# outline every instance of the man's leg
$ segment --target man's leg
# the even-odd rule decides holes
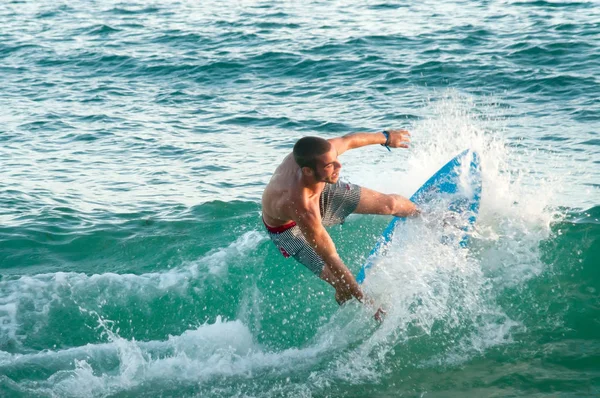
[[[360,214],[369,214],[392,215],[400,217],[412,216],[418,214],[417,206],[412,202],[406,198],[396,194],[385,194],[369,189],[362,187],[361,190],[360,201],[354,212]]]

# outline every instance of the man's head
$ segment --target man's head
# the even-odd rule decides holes
[[[295,161],[301,169],[303,174],[309,177],[313,177],[319,182],[335,183],[339,177],[339,172],[341,165],[337,159],[337,152],[331,143],[323,138],[315,137],[302,137],[294,146],[293,153]]]

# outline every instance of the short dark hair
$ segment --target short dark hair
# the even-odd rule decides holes
[[[304,137],[297,141],[293,149],[294,158],[299,167],[308,167],[314,170],[316,167],[316,158],[328,152],[331,148],[331,143],[323,138],[308,136],[309,137]]]

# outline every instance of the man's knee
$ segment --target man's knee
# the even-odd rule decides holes
[[[418,209],[415,203],[404,197],[396,194],[392,194],[393,199],[394,201],[393,210],[391,214],[401,217],[413,216],[419,213]]]
[[[392,194],[388,194],[382,202],[384,212],[388,215],[392,215],[398,212],[400,205],[400,201],[398,195]]]

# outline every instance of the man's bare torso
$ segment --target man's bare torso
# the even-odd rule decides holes
[[[307,191],[302,185],[299,167],[295,161],[293,155],[289,154],[282,162],[275,171],[264,192],[262,198],[262,211],[264,222],[271,227],[277,227],[293,221],[299,209],[305,209],[316,208],[318,211],[318,200],[324,185],[323,183],[318,192]]]

